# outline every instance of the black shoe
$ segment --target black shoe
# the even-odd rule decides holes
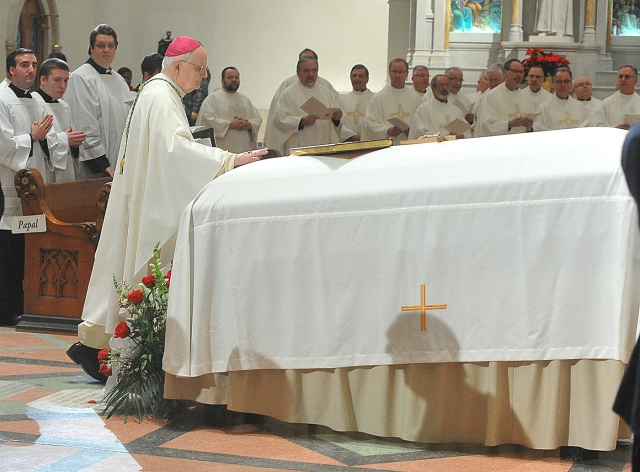
[[[12,327],[16,325],[17,325],[21,318],[20,315],[14,314],[16,315],[9,315],[0,317],[0,326],[5,327]]]
[[[102,383],[106,383],[108,377],[99,372],[100,364],[98,356],[99,349],[88,347],[79,342],[77,342],[68,349],[66,353],[69,358],[83,369],[86,374]]]

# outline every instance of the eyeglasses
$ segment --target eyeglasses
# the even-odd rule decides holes
[[[437,88],[440,89],[443,89],[449,86],[449,84],[445,84],[441,83],[442,84],[436,84],[431,87],[435,89]]]
[[[408,70],[395,70],[391,69],[393,70],[388,71],[393,74],[407,74],[408,72]]]
[[[631,79],[636,77],[633,75],[624,75],[620,74],[619,76],[618,74],[618,79]]]
[[[524,69],[520,70],[516,69],[506,69],[506,70],[511,72],[515,74],[524,74]]]
[[[93,46],[96,48],[101,49],[115,49],[116,47],[115,43],[111,43],[105,44],[107,43],[97,43]]]
[[[570,79],[566,79],[562,80],[563,79],[557,79],[559,80],[554,80],[554,83],[558,84],[565,85],[571,84],[572,81]]]
[[[414,74],[413,77],[428,78],[429,78],[429,75],[427,74]]]
[[[588,87],[592,87],[592,84],[590,83],[581,83],[579,84],[575,84],[574,87],[577,88]]]
[[[199,65],[185,60],[181,60],[179,61],[184,62],[190,64],[194,66],[198,72],[202,74],[206,69],[207,68],[207,64],[203,65]]]
[[[533,75],[529,74],[527,77],[531,79],[542,79],[545,77],[542,75]]]
[[[449,81],[452,82],[456,82],[463,83],[464,81],[463,79],[457,78],[450,78]]]

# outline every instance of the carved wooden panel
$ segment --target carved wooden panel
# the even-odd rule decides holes
[[[79,252],[53,248],[40,248],[40,272],[39,297],[49,297],[59,299],[78,299],[78,272]]]

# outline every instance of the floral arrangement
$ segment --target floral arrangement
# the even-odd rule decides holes
[[[570,61],[563,57],[551,51],[545,51],[541,48],[531,48],[526,50],[527,57],[521,61],[525,70],[525,75],[528,74],[529,70],[532,66],[542,66],[545,76],[551,76],[559,66],[570,66]]]
[[[153,250],[151,269],[152,274],[142,278],[142,283],[136,288],[124,281],[119,282],[114,278],[115,287],[119,296],[120,306],[129,316],[117,326],[109,344],[109,349],[104,349],[99,352],[100,372],[110,377],[107,382],[105,396],[102,402],[106,404],[103,412],[109,418],[119,409],[123,408],[125,423],[131,411],[135,413],[140,421],[143,416],[151,415],[156,418],[171,418],[179,412],[181,406],[177,401],[163,399],[164,373],[162,366],[166,328],[166,318],[171,269],[165,274],[159,258],[159,242]]]

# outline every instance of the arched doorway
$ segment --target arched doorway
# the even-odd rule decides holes
[[[35,51],[39,64],[43,59],[43,43],[45,36],[45,28],[48,29],[47,17],[42,10],[37,0],[25,0],[20,14],[20,18],[18,28],[17,43],[17,47],[27,48]]]
[[[63,48],[58,43],[58,18],[55,0],[24,0],[24,2],[17,2],[11,7],[8,19],[7,37],[5,45],[6,54],[17,48],[24,47],[35,50],[39,62],[47,58],[51,52],[59,52]]]

